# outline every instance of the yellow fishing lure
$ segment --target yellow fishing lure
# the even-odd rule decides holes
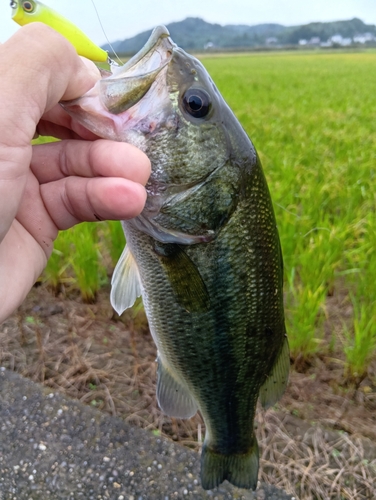
[[[78,54],[96,62],[106,62],[109,60],[107,52],[102,49],[89,39],[80,29],[67,19],[49,7],[38,1],[32,0],[12,0],[10,4],[12,11],[12,19],[21,26],[33,22],[41,22],[51,27],[64,36],[75,48]]]

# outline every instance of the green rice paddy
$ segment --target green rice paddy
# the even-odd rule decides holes
[[[284,254],[287,325],[293,359],[308,359],[314,356],[330,356],[339,348],[344,355],[344,372],[350,380],[361,380],[376,352],[376,106],[376,52],[332,53],[322,51],[309,53],[276,53],[231,55],[202,58],[203,62],[225,98],[237,116],[258,150],[271,191]],[[124,244],[119,223],[83,224],[60,234],[52,257],[42,278],[56,289],[65,284],[79,288],[85,301],[93,301],[100,286],[109,282],[109,277]]]

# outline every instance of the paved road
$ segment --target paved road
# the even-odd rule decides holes
[[[122,420],[101,413],[76,401],[70,400],[57,393],[47,392],[45,388],[0,367],[0,500],[71,500],[75,499],[94,500],[108,499],[119,500],[148,500],[201,499],[222,500],[226,499],[289,500],[293,497],[270,486],[263,485],[256,493],[238,489],[226,484],[215,490],[206,492],[199,486],[199,458],[198,454],[165,439],[159,438],[146,431],[129,426]]]

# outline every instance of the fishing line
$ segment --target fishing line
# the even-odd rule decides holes
[[[109,40],[105,31],[99,15],[99,13],[95,4],[94,0],[91,0],[93,6],[95,10],[100,26],[105,37],[113,53],[121,65],[123,65],[123,63],[115,51],[110,41]],[[110,65],[113,64],[117,66],[118,66],[118,64],[115,60],[114,62],[109,56],[109,61]]]

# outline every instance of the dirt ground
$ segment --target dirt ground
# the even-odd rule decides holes
[[[76,291],[65,290],[57,297],[42,286],[33,289],[25,302],[13,316],[0,326],[0,364],[21,374],[54,389],[58,389],[71,397],[123,418],[130,423],[149,429],[156,434],[162,433],[190,447],[199,449],[204,435],[204,424],[199,414],[187,421],[179,421],[165,416],[158,410],[155,394],[156,372],[156,349],[149,333],[145,316],[141,306],[119,318],[109,304],[109,290],[103,289],[96,304],[83,304]],[[332,352],[330,356],[316,358],[310,363],[295,362],[300,371],[292,370],[287,391],[276,407],[267,412],[259,411],[256,420],[261,456],[261,479],[283,488],[300,499],[376,499],[376,448],[373,444],[376,440],[376,363],[370,368],[369,375],[356,386],[347,384],[344,378],[344,360],[340,352]],[[338,299],[333,299],[331,306],[332,313],[325,327],[329,331],[336,329],[336,317],[348,314]]]

